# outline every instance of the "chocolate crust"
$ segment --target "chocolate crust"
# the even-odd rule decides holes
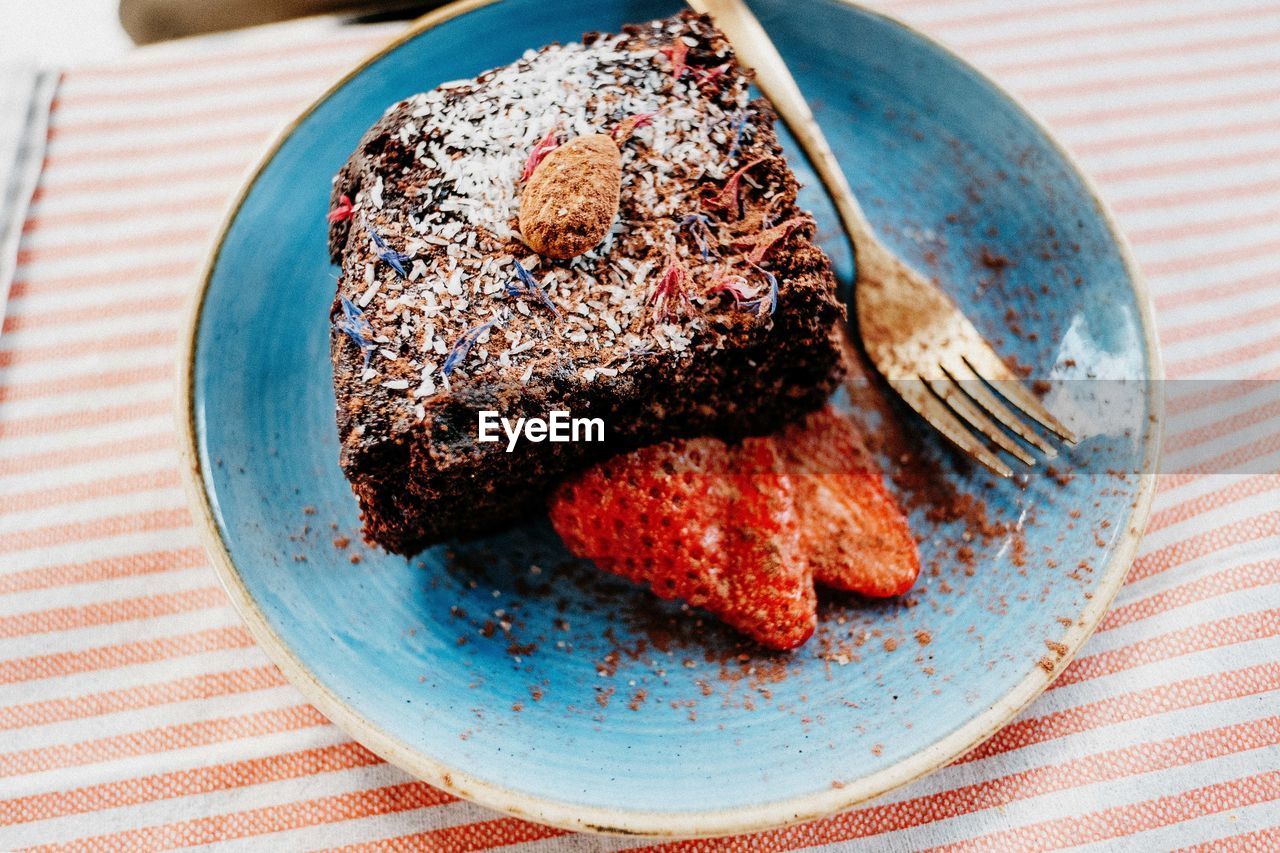
[[[410,554],[447,539],[482,534],[543,510],[546,498],[561,478],[608,456],[669,438],[714,435],[729,440],[772,431],[823,403],[841,375],[838,336],[844,317],[827,257],[812,243],[813,221],[801,220],[760,262],[778,281],[776,308],[770,313],[746,311],[724,295],[710,294],[712,268],[659,208],[674,200],[695,211],[702,194],[725,183],[685,169],[662,188],[660,206],[635,187],[623,189],[616,241],[607,251],[571,261],[541,260],[536,272],[600,282],[625,259],[657,268],[673,243],[693,282],[694,304],[660,334],[650,310],[617,315],[618,336],[574,335],[547,314],[509,311],[503,334],[522,323],[542,329],[539,345],[502,366],[473,356],[431,394],[404,387],[431,372],[424,359],[406,354],[422,335],[391,334],[379,301],[396,284],[397,309],[411,288],[380,267],[375,270],[377,295],[364,309],[383,353],[394,351],[400,358],[379,357],[371,382],[363,350],[335,328],[331,348],[343,469],[360,503],[366,539],[396,553]],[[698,87],[697,109],[714,117],[735,109],[744,116],[742,133],[715,132],[697,142],[726,155],[736,145],[734,167],[757,162],[742,185],[741,216],[715,223],[722,243],[714,266],[746,269],[750,245],[739,242],[769,225],[803,216],[794,205],[797,184],[773,134],[774,113],[763,100],[746,103],[746,79],[721,35],[703,18],[686,13],[671,20],[630,27],[620,40],[589,33],[587,48],[648,57],[673,38],[692,40],[687,60],[693,68],[723,67],[723,85],[709,93]],[[373,227],[389,239],[411,240],[414,212],[441,203],[448,194],[430,181],[440,173],[418,155],[403,128],[416,121],[413,99],[394,106],[367,134],[334,182],[333,198],[354,198],[356,215],[330,226],[330,253],[343,270],[331,317],[341,316],[340,297],[355,301],[369,291],[370,251],[360,226]],[[508,454],[505,442],[478,442],[477,413],[487,408],[508,418],[548,416],[553,409],[605,421],[605,441],[597,443],[520,443]],[[566,316],[606,297],[582,286],[549,294]],[[529,253],[516,238],[484,233],[476,244],[485,258]],[[633,172],[662,159],[664,153],[642,137],[626,152]],[[441,261],[446,248],[432,244],[414,255],[428,267]],[[476,90],[460,84],[447,97],[472,98]],[[652,333],[671,347],[634,345]],[[457,319],[460,329],[486,317],[473,304],[474,317]],[[376,182],[380,206],[369,199]],[[501,68],[476,79],[480,86]],[[658,85],[672,87],[664,74]]]

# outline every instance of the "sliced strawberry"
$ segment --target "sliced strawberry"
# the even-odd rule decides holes
[[[917,546],[901,509],[885,488],[881,474],[869,456],[854,424],[828,406],[787,429],[775,439],[792,484],[801,525],[801,545],[810,562],[816,583],[873,597],[887,597],[904,593],[915,583],[920,567]]]
[[[563,485],[550,502],[551,522],[574,554],[592,559],[600,568],[648,585],[662,598],[676,598],[706,609],[764,646],[789,650],[806,642],[816,626],[816,601],[787,477],[781,474],[781,462],[774,444],[768,439],[750,439],[732,448],[713,438],[666,442],[609,460]]]
[[[770,648],[789,649],[803,644],[815,629],[814,579],[825,585],[874,597],[899,595],[911,587],[919,573],[919,554],[903,513],[887,490],[853,423],[828,407],[773,437],[749,439],[734,447],[712,438],[672,441],[616,457],[563,484],[551,501],[551,521],[571,551],[606,570],[648,585],[661,597],[680,599],[710,611],[727,623]]]

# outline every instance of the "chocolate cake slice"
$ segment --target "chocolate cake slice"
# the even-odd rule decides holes
[[[404,555],[448,538],[478,534],[540,509],[559,478],[615,453],[674,437],[713,435],[728,439],[770,431],[822,404],[840,376],[839,325],[844,319],[827,258],[812,242],[813,220],[795,207],[797,183],[782,157],[768,103],[749,100],[747,74],[737,65],[726,39],[703,16],[683,15],[528,53],[518,62],[399,102],[368,132],[333,184],[330,250],[342,271],[332,311],[332,357],[343,468],[361,504],[367,539]],[[555,410],[604,421],[604,441],[556,442],[479,442],[479,412],[546,419]],[[538,211],[521,210],[522,193],[537,195]]]

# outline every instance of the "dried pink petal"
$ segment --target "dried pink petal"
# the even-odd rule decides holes
[[[687,291],[688,271],[672,249],[668,255],[667,266],[647,301],[654,308],[659,321],[666,322],[674,318],[681,306],[691,305]]]
[[[521,176],[521,181],[527,181],[544,158],[559,146],[558,137],[558,125],[549,130],[543,138],[534,146],[524,164]]]
[[[626,117],[617,124],[610,135],[620,147],[638,129],[652,124],[653,119],[657,112],[643,112]]]
[[[669,46],[660,49],[660,53],[668,57],[672,64],[672,74],[674,79],[679,80],[688,69],[687,58],[689,48],[682,38],[677,36]]]
[[[760,157],[745,165],[732,174],[720,190],[709,193],[704,192],[702,202],[704,207],[725,212],[735,218],[741,215],[740,185],[743,177],[746,172],[769,158]]]
[[[745,277],[738,274],[727,274],[718,280],[707,292],[709,296],[727,292],[733,299],[735,303],[739,304],[747,300],[755,299],[758,295],[755,289],[751,288]]]
[[[336,223],[350,219],[353,215],[353,203],[349,196],[345,194],[340,196],[338,204],[327,214],[327,220],[331,223]]]
[[[753,247],[747,257],[748,264],[756,265],[760,264],[768,253],[775,246],[782,241],[795,229],[803,225],[809,224],[811,220],[805,216],[796,216],[746,239],[737,241],[737,245],[744,247],[749,246]]]

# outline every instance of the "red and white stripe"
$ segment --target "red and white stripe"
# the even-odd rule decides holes
[[[485,811],[406,777],[349,740],[311,708],[255,647],[222,594],[193,533],[180,486],[172,430],[172,354],[186,297],[225,202],[271,132],[397,27],[350,29],[315,20],[140,51],[121,63],[69,73],[58,93],[44,175],[28,217],[0,347],[0,847],[145,848],[180,846],[472,850],[508,845],[550,851],[639,848],[638,842],[575,836]],[[1099,631],[1057,683],[1015,722],[963,760],[869,805],[823,820],[750,838],[657,845],[678,850],[907,849],[1023,849],[1066,845],[1241,850],[1280,847],[1280,511],[1280,401],[1267,382],[1170,382],[1169,464],[1136,566]],[[1280,379],[1280,237],[1280,6],[1272,0],[1037,0],[885,0],[879,5],[944,40],[1021,96],[1081,159],[1115,209],[1151,282],[1170,376],[1175,380]],[[1232,477],[1193,469],[1203,461],[1244,472]]]

